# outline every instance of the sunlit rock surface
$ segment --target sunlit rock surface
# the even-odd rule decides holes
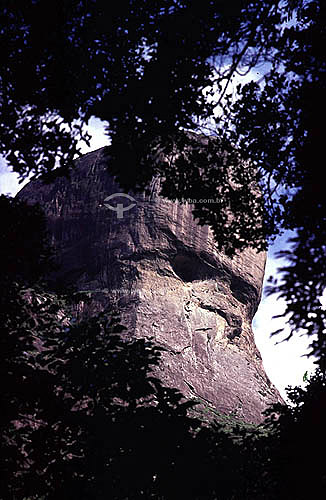
[[[248,250],[231,259],[216,250],[212,233],[208,226],[198,226],[193,218],[190,205],[169,201],[158,196],[159,180],[153,181],[150,194],[132,195],[136,202],[120,196],[104,201],[111,195],[122,191],[107,171],[108,163],[103,148],[81,157],[70,179],[60,178],[50,185],[44,185],[39,181],[30,182],[18,195],[32,203],[39,202],[47,214],[49,227],[61,259],[61,271],[56,275],[62,282],[74,284],[80,291],[91,292],[92,302],[87,306],[80,303],[79,314],[90,314],[101,310],[112,300],[118,301],[123,325],[128,327],[129,333],[138,337],[153,337],[158,344],[166,349],[162,356],[162,362],[157,374],[167,386],[178,388],[186,397],[199,400],[226,414],[231,414],[248,422],[260,422],[268,404],[281,400],[278,392],[266,376],[259,351],[255,345],[251,322],[260,300],[265,264],[265,254]],[[120,203],[120,209],[110,209],[107,205],[117,208]]]

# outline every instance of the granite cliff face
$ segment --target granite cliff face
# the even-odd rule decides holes
[[[255,344],[251,326],[251,322],[260,300],[266,255],[248,250],[231,259],[217,251],[212,232],[207,226],[199,227],[193,219],[190,205],[169,201],[158,196],[159,180],[152,181],[150,194],[133,195],[135,201],[119,196],[104,201],[111,195],[122,191],[108,172],[104,149],[82,156],[70,180],[61,177],[48,187],[39,181],[32,182],[23,188],[19,196],[31,203],[39,202],[48,216],[49,227],[61,259],[61,270],[57,276],[66,283],[73,283],[78,289],[93,294],[90,305],[80,304],[80,314],[88,314],[101,310],[112,300],[118,300],[122,321],[132,335],[140,337],[153,337],[158,344],[166,348],[157,374],[166,385],[177,388],[188,398],[195,398],[227,414],[232,414],[248,422],[261,422],[262,412],[268,404],[281,400],[278,392],[265,374],[260,354]]]

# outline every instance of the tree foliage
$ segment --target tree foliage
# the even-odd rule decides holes
[[[291,404],[287,406],[277,405],[266,413],[270,414],[266,424],[273,428],[274,433],[265,440],[269,458],[264,464],[265,474],[269,479],[265,492],[267,499],[305,499],[309,495],[314,498],[323,498],[326,488],[326,474],[320,456],[321,450],[325,449],[326,441],[326,435],[324,422],[326,409],[326,392],[325,375],[321,370],[317,370],[310,378],[305,387],[288,388],[287,392]],[[277,419],[271,415],[274,411],[279,415]]]
[[[1,95],[1,150],[15,171],[24,176],[30,171],[50,180],[55,166],[60,164],[59,173],[72,167],[79,137],[88,141],[84,126],[93,115],[105,121],[111,142],[108,151],[111,171],[117,175],[123,189],[143,189],[154,175],[162,175],[164,194],[171,198],[198,199],[194,213],[201,223],[210,224],[215,232],[219,246],[229,253],[247,246],[265,248],[265,238],[277,233],[279,226],[294,228],[298,225],[290,192],[303,184],[311,186],[305,192],[314,202],[323,196],[309,159],[320,150],[320,119],[323,115],[324,63],[322,46],[324,8],[322,2],[303,0],[276,2],[270,0],[204,2],[167,0],[154,2],[125,0],[114,6],[101,1],[46,2],[42,0],[12,3],[2,0],[1,59],[0,91]],[[241,99],[233,107],[229,85],[233,79],[261,65],[265,74],[263,88],[253,83],[239,91]],[[202,131],[206,122],[215,137],[206,138],[207,154],[199,154],[198,141],[194,134],[186,134],[187,130]],[[223,111],[216,120],[212,112],[216,102]],[[275,185],[282,185],[282,196],[275,196]],[[199,203],[207,198],[218,199],[218,203]],[[256,181],[260,183],[262,194],[252,188]],[[231,170],[232,183],[225,181]],[[230,223],[229,212],[234,214]]]
[[[267,199],[267,208],[274,212],[279,225],[285,229],[295,230],[296,234],[288,251],[280,252],[279,256],[288,258],[289,263],[283,270],[282,282],[274,284],[271,291],[278,292],[287,302],[285,313],[291,328],[291,335],[299,331],[311,336],[311,354],[317,356],[319,366],[325,371],[325,340],[326,318],[325,311],[321,306],[320,298],[326,288],[325,270],[326,212],[326,203],[321,181],[323,169],[323,148],[322,133],[325,110],[326,60],[322,49],[325,32],[326,6],[322,1],[297,1],[284,3],[285,12],[295,12],[295,19],[280,31],[275,43],[271,66],[264,77],[261,85],[252,82],[239,88],[240,99],[229,106],[225,128],[229,130],[229,137],[245,157],[250,159],[259,171],[264,191],[271,194]]]
[[[36,206],[32,207],[23,202],[18,199],[11,199],[2,194],[0,197],[0,208],[2,220],[0,252],[1,268],[1,279],[3,286],[7,286],[14,281],[27,285],[31,283],[35,284],[48,272],[55,269],[54,259],[55,254],[49,243],[49,238],[46,227],[46,220],[45,215],[41,209]]]
[[[30,171],[51,181],[54,167],[60,165],[56,173],[68,170],[77,151],[77,138],[88,137],[82,126],[94,115],[106,123],[111,142],[108,148],[110,171],[117,175],[123,189],[143,189],[154,175],[162,175],[165,196],[196,199],[195,214],[202,223],[211,224],[218,238],[218,244],[229,253],[249,245],[264,248],[266,235],[276,231],[272,220],[264,221],[263,198],[252,187],[257,180],[255,170],[242,161],[227,137],[208,139],[210,154],[199,153],[196,137],[185,132],[202,130],[200,125],[212,116],[214,105],[206,96],[206,90],[214,83],[222,99],[232,75],[244,64],[254,65],[268,51],[275,36],[269,25],[281,22],[282,16],[274,2],[244,1],[197,2],[192,0],[135,1],[125,0],[114,6],[103,1],[48,2],[43,0],[12,3],[2,0],[2,26],[0,43],[4,48],[1,57],[1,84],[2,108],[0,122],[1,151],[15,171],[24,176]],[[231,186],[225,180],[231,168],[233,181]],[[199,202],[206,199],[218,199],[217,204]],[[229,216],[231,211],[234,217],[229,225]]]

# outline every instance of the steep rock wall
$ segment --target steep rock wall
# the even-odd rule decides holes
[[[109,162],[102,149],[81,157],[70,179],[60,178],[48,186],[38,181],[31,182],[20,191],[19,196],[31,203],[39,202],[47,214],[49,227],[60,257],[61,269],[56,277],[66,283],[72,283],[80,290],[92,293],[91,305],[80,304],[82,314],[91,314],[104,308],[112,300],[118,301],[123,323],[132,335],[152,338],[165,349],[158,375],[166,385],[177,388],[188,398],[195,398],[207,403],[223,413],[234,415],[248,422],[261,422],[262,412],[268,404],[281,400],[280,395],[265,374],[260,354],[254,342],[251,322],[260,300],[265,263],[265,255],[249,249],[231,259],[217,251],[212,232],[208,226],[198,226],[194,220],[189,205],[169,201],[158,196],[159,180],[153,180],[149,194],[132,195],[136,202],[118,196],[106,202],[106,197],[122,191],[107,171]],[[119,202],[124,208],[122,212],[108,208],[108,203],[115,208]],[[124,209],[135,202],[129,210]]]

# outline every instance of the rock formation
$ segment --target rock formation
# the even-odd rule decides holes
[[[193,218],[190,205],[166,200],[159,196],[159,180],[152,181],[150,194],[131,195],[135,201],[119,196],[107,197],[122,191],[107,171],[108,165],[102,148],[81,158],[70,179],[60,178],[50,185],[44,185],[39,181],[32,181],[18,195],[30,203],[40,203],[47,215],[49,228],[61,259],[61,269],[57,277],[64,282],[74,284],[79,290],[91,293],[92,299],[89,306],[80,305],[83,313],[91,313],[101,310],[113,299],[118,301],[122,322],[131,334],[140,337],[151,337],[165,349],[158,375],[165,385],[179,389],[187,398],[194,398],[226,414],[232,414],[247,422],[260,422],[267,405],[281,400],[278,392],[265,374],[260,354],[254,342],[251,322],[260,300],[265,263],[265,255],[249,249],[231,259],[216,250],[213,235],[209,227],[197,225]]]

